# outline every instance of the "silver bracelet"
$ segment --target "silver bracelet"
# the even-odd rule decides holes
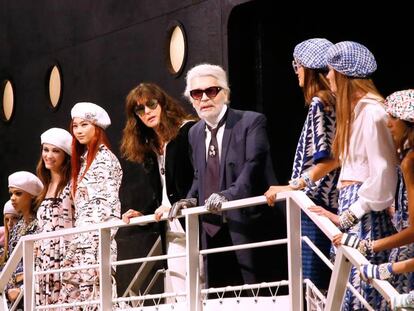
[[[294,190],[298,190],[302,189],[301,180],[300,178],[294,178],[289,181],[289,186]]]
[[[306,186],[312,190],[316,189],[317,188],[317,184],[310,178],[310,176],[309,172],[304,172],[306,173],[303,173],[301,177],[302,177],[305,182]]]
[[[341,230],[342,231],[346,231],[350,228],[357,224],[359,220],[358,219],[350,210],[346,210],[340,215],[339,220],[339,227]]]

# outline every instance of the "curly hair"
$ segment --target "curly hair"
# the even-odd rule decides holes
[[[153,83],[141,83],[129,92],[126,98],[125,110],[126,116],[126,123],[123,132],[123,136],[121,142],[121,153],[123,157],[130,161],[138,163],[143,163],[146,157],[151,154],[157,153],[161,146],[162,142],[168,142],[175,138],[178,134],[180,127],[185,120],[197,120],[197,118],[186,112],[179,102],[173,98],[157,85]],[[151,99],[156,99],[161,108],[160,123],[156,133],[153,129],[146,126],[135,113],[134,109],[139,102],[145,102]]]

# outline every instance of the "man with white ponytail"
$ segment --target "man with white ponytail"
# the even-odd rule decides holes
[[[188,73],[186,79],[187,84],[184,94],[192,104],[201,120],[190,129],[189,136],[195,175],[192,186],[186,198],[176,202],[170,212],[170,218],[175,217],[181,208],[203,205],[212,213],[200,216],[201,228],[201,245],[202,249],[256,242],[268,238],[270,229],[270,210],[268,206],[260,206],[221,212],[221,207],[223,202],[261,195],[271,184],[276,182],[271,161],[269,144],[266,131],[266,119],[264,115],[256,112],[235,110],[229,107],[230,93],[226,73],[219,65],[201,64],[191,69]],[[264,274],[259,270],[266,266],[275,266],[263,264],[263,256],[270,258],[269,253],[263,252],[259,256],[257,250],[243,250],[205,256],[206,279],[208,287],[249,284],[270,280],[272,276],[271,268]]]

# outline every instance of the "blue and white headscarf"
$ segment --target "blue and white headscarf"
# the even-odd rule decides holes
[[[328,50],[333,44],[333,43],[323,38],[312,38],[304,41],[296,45],[294,49],[293,56],[295,60],[301,65],[307,68],[314,69],[328,69],[326,59],[326,55]]]
[[[377,70],[377,64],[374,56],[366,47],[359,43],[351,41],[344,41],[333,45],[327,52],[327,61],[328,65],[338,72],[350,77],[363,78],[369,77],[371,75]]]

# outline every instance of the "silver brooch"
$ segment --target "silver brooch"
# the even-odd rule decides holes
[[[214,157],[216,156],[216,152],[215,147],[214,145],[210,145],[209,148],[208,154],[210,157]]]

